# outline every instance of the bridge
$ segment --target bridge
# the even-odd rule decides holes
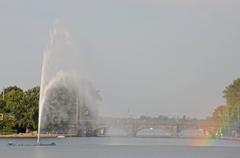
[[[170,135],[176,137],[174,136],[179,136],[180,133],[185,130],[190,129],[201,129],[207,137],[208,134],[213,134],[214,131],[218,126],[215,122],[211,121],[201,120],[197,120],[175,121],[171,121],[149,120],[136,119],[128,118],[122,118],[120,119],[114,118],[108,119],[110,118],[102,118],[98,120],[79,121],[78,128],[77,127],[78,133],[83,133],[84,129],[86,134],[89,130],[90,132],[90,136],[94,134],[95,135],[102,135],[104,136],[108,130],[112,128],[121,129],[127,133],[127,136],[136,137],[138,132],[144,129],[162,129],[167,130]],[[81,135],[83,134],[78,134]]]

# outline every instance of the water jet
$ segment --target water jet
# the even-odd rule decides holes
[[[50,33],[50,39],[46,49],[44,50],[41,76],[41,80],[39,104],[39,110],[38,133],[37,143],[40,144],[40,138],[41,134],[52,134],[64,136],[85,136],[86,131],[93,131],[96,126],[98,115],[98,109],[101,98],[96,90],[92,80],[90,80],[84,64],[84,53],[79,51],[75,46],[75,45],[68,30],[63,25],[61,22],[57,21]]]

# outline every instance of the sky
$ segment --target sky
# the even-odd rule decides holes
[[[229,84],[240,76],[240,29],[240,1],[236,0],[100,0],[43,0],[39,1],[31,0],[0,0],[0,70],[1,74],[0,81],[0,90],[12,84],[27,89],[40,84],[41,70],[43,52],[49,38],[49,30],[56,19],[61,19],[71,34],[76,45],[83,54],[95,85],[99,90],[103,100],[100,110],[102,115],[113,116],[128,116],[128,108],[133,117],[144,115],[159,116],[157,115],[180,116],[186,115],[192,117],[203,118],[209,116],[218,105],[225,104],[222,91]]]

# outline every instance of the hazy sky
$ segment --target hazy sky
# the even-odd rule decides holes
[[[70,31],[78,47],[84,54],[94,81],[103,98],[103,104],[100,112],[105,115],[118,116],[126,116],[129,107],[133,116],[146,115],[185,115],[196,117],[202,117],[209,116],[216,106],[224,103],[222,92],[227,85],[240,76],[240,0],[234,0],[84,0],[43,0],[39,1],[33,0],[0,0],[0,70],[1,74],[0,83],[1,89],[10,85],[17,85],[26,89],[40,84],[40,74],[42,58],[42,54],[48,39],[48,31],[56,18],[60,18]]]

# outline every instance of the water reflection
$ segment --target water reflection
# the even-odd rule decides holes
[[[182,130],[179,135],[179,136],[184,137],[204,137],[205,135],[203,130],[201,129],[185,129],[187,130]]]
[[[201,157],[210,158],[224,158],[228,157],[239,158],[239,152],[240,142],[236,141],[218,140],[220,139],[214,140],[215,144],[209,144],[208,146],[200,147],[192,147],[192,139],[162,138],[149,138],[109,137],[103,137],[89,138],[83,137],[81,138],[75,138],[53,139],[43,139],[42,142],[56,142],[57,146],[50,147],[38,146],[27,146],[17,147],[7,146],[6,144],[10,141],[21,143],[36,143],[36,139],[4,139],[0,141],[0,149],[1,157],[7,158],[11,158],[15,157],[22,158],[30,157],[37,158],[50,158],[54,157],[58,158],[73,157],[100,158],[131,158],[135,157],[137,158],[154,157],[183,158]],[[147,129],[152,131],[160,131],[160,129]],[[146,131],[147,130],[139,131],[140,133]]]
[[[106,136],[110,137],[108,136],[117,137],[126,137],[127,135],[127,131],[123,130],[125,129],[119,128],[114,128],[110,127],[112,128],[107,129],[105,135]]]
[[[146,129],[143,129],[137,132],[136,136],[139,137],[167,137],[171,136],[170,132],[168,132],[168,131],[164,129],[154,128],[150,128]]]

